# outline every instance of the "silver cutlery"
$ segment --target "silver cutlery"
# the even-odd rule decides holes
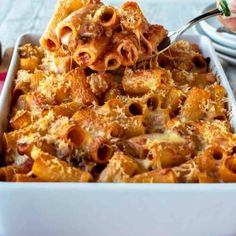
[[[162,53],[168,49],[171,45],[179,39],[182,34],[190,28],[198,23],[203,20],[220,15],[229,16],[231,15],[231,13],[226,0],[221,0],[221,1],[218,7],[203,14],[195,18],[190,21],[185,25],[176,31],[169,33],[168,37],[167,37],[162,41],[158,47],[158,54]]]

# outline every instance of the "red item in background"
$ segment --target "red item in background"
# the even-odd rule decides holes
[[[2,90],[2,89],[7,73],[8,72],[2,72],[4,73],[0,73],[0,95]]]

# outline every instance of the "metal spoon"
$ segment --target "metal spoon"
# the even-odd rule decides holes
[[[163,40],[158,47],[158,54],[162,53],[168,49],[174,42],[178,40],[183,33],[194,25],[205,19],[219,15],[221,15],[230,16],[231,14],[230,9],[229,11],[228,5],[226,0],[221,0],[221,1],[218,8],[216,8],[197,17],[192,20],[182,27],[176,31],[169,33],[168,37]]]

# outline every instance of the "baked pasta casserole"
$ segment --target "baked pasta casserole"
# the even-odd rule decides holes
[[[40,41],[40,46],[26,44],[19,48],[19,68],[14,82],[12,108],[9,117],[8,131],[4,133],[4,158],[0,173],[0,181],[33,182],[115,182],[138,183],[201,183],[236,182],[236,137],[231,127],[226,93],[209,67],[209,60],[202,55],[197,45],[184,41],[179,41],[164,53],[158,54],[158,46],[169,34],[162,26],[149,23],[136,2],[126,2],[119,8],[104,5],[98,0],[59,0],[52,18]]]

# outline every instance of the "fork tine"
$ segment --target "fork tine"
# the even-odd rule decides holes
[[[163,40],[162,41],[159,45],[157,49],[158,51],[158,53],[162,53],[163,51],[168,50],[166,49],[170,46],[171,42],[170,37],[167,37]]]

